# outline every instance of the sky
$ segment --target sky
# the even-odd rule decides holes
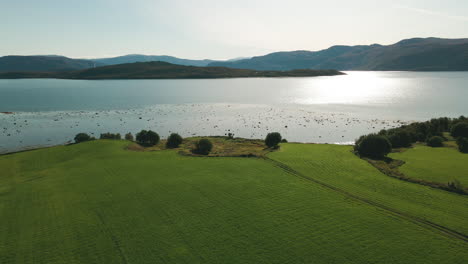
[[[387,45],[406,38],[421,37],[468,38],[468,0],[394,0],[390,1],[374,0],[336,0],[332,1],[298,0],[93,0],[0,0],[0,55],[44,55],[54,54],[77,58],[87,58],[110,57],[129,54],[167,55],[193,59],[226,59],[261,55],[277,51],[306,50],[320,50],[335,45],[366,45],[376,43]]]

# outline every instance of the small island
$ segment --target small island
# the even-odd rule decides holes
[[[179,65],[158,61],[152,62],[144,62],[130,63],[99,67],[82,70],[65,72],[14,72],[0,73],[0,79],[38,78],[76,79],[93,80],[118,79],[204,79],[227,78],[275,77],[306,77],[327,76],[344,75],[345,73],[335,70],[319,70],[305,69],[286,71],[263,71],[244,69],[236,69],[224,67],[203,67]]]

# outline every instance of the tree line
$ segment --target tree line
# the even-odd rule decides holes
[[[416,122],[396,128],[388,129],[384,129],[379,132],[362,136],[356,140],[354,148],[355,152],[361,156],[376,159],[382,159],[395,148],[409,147],[416,142],[422,142],[432,147],[442,147],[444,141],[449,140],[443,135],[447,131],[456,141],[459,151],[463,153],[468,153],[468,118],[463,116],[456,118],[447,118],[449,117],[434,118],[425,122]]]
[[[156,145],[160,142],[160,138],[159,134],[151,130],[142,130],[136,134],[135,139],[130,132],[124,135],[125,140],[133,141],[135,140],[140,145],[146,147],[151,147]],[[195,142],[192,152],[195,154],[203,155],[207,155],[213,150],[213,144],[208,138],[203,138]],[[277,132],[272,132],[267,135],[264,141],[267,147],[273,149],[279,148],[279,142],[287,142],[287,140],[282,138],[281,134]],[[178,133],[171,133],[167,139],[166,144],[166,148],[178,148],[183,143],[183,139]],[[78,133],[74,138],[75,143],[79,143],[97,139],[86,133]],[[100,134],[100,139],[122,140],[120,133],[112,134],[114,133],[106,133]],[[229,132],[228,139],[234,139],[234,134]]]

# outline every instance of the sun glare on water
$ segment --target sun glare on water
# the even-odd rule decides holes
[[[310,79],[305,82],[301,88],[304,95],[304,99],[298,99],[295,103],[304,104],[364,104],[387,103],[388,96],[396,91],[392,88],[396,86],[396,82],[402,81],[394,79],[382,77],[381,75],[373,72],[348,72],[347,75],[339,76],[335,76],[332,78],[320,77],[314,80]]]

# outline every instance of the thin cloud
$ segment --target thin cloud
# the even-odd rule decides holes
[[[444,13],[426,9],[409,7],[408,6],[404,6],[398,5],[400,6],[396,6],[397,8],[411,11],[423,14],[441,17],[449,19],[461,21],[468,22],[468,17],[466,16],[451,15],[449,14]]]

